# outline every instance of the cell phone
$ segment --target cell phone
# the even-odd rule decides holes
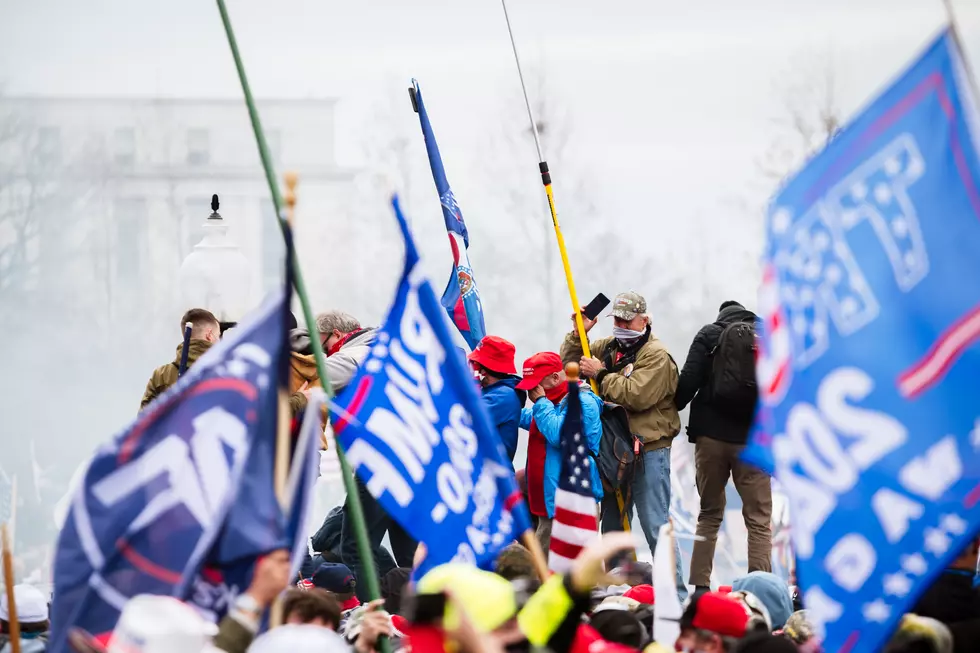
[[[406,620],[415,625],[426,625],[435,623],[441,621],[444,616],[447,597],[444,593],[439,593],[435,594],[419,594],[409,599],[408,604],[405,609],[405,614]]]
[[[610,301],[604,294],[600,293],[584,307],[583,312],[584,316],[591,320],[595,320],[610,303]]]

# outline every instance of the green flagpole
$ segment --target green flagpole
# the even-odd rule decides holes
[[[284,230],[283,202],[259,116],[248,82],[224,0],[216,0],[242,88],[266,178],[272,197],[280,228]],[[352,471],[341,446],[337,442],[337,451],[347,496],[348,508],[353,525],[365,578],[359,578],[357,582],[364,582],[371,601],[380,598],[379,583],[375,573],[375,565],[364,518],[362,506]],[[332,388],[326,372],[324,352],[317,331],[314,314],[308,298],[298,258],[294,254],[293,259],[294,286],[301,304],[304,319],[309,331],[319,378],[323,389],[328,398],[333,398]],[[386,640],[382,650],[390,650]]]

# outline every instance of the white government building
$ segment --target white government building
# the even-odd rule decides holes
[[[228,275],[236,299],[227,319],[255,304],[280,276],[283,245],[243,99],[185,99],[102,97],[0,97],[0,127],[0,157],[0,248],[19,237],[14,225],[29,218],[38,227],[21,242],[32,262],[27,288],[62,285],[65,297],[78,298],[72,289],[83,290],[109,319],[126,317],[134,310],[160,318],[171,317],[187,304],[175,282],[182,262],[202,239],[213,193],[218,195],[229,238],[249,262],[246,273]],[[300,251],[326,238],[324,221],[314,218],[335,213],[351,194],[354,171],[337,165],[334,153],[334,99],[268,99],[257,102],[278,176],[288,169],[299,173],[297,231],[303,236]]]

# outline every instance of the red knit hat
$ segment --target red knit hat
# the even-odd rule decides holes
[[[655,597],[654,588],[648,584],[642,584],[633,587],[622,595],[625,597],[632,599],[644,605],[655,605]]]
[[[681,628],[695,628],[715,633],[722,636],[738,638],[745,636],[751,615],[746,607],[736,600],[727,595],[716,592],[707,592],[695,598],[689,603],[680,620]]]
[[[515,361],[516,348],[512,343],[498,336],[489,335],[484,337],[477,346],[468,356],[469,361],[481,365],[491,372],[499,374],[516,375]]]

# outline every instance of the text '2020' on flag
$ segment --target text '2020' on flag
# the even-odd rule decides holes
[[[370,353],[359,372],[333,406],[336,419],[334,429],[350,463],[369,492],[408,533],[427,547],[426,559],[416,573],[420,575],[433,566],[452,561],[486,565],[494,560],[498,552],[531,525],[510,465],[465,363],[454,348],[444,311],[422,271],[414,243],[396,199],[392,202],[405,242],[406,258],[404,270],[392,307]]]
[[[791,500],[794,542],[805,606],[826,629],[826,651],[877,651],[900,618],[980,528],[980,419],[975,387],[980,370],[980,174],[976,109],[961,55],[951,32],[943,32],[917,61],[780,190],[769,210],[764,284],[760,300],[765,325],[757,371],[762,402],[748,460],[770,466]]]
[[[549,569],[556,573],[567,573],[583,548],[596,539],[598,531],[597,505],[591,488],[590,455],[584,438],[580,392],[578,382],[568,382],[567,410],[561,429],[561,441],[562,459],[559,481],[555,496],[555,510],[549,547]]]
[[[112,631],[127,600],[138,594],[170,595],[190,602],[217,618],[226,612],[235,593],[245,590],[257,555],[293,544],[293,512],[285,515],[275,496],[273,472],[277,418],[277,380],[282,356],[286,355],[285,294],[280,291],[210,350],[169,390],[138,416],[134,424],[95,453],[74,496],[56,548],[50,651],[68,651],[68,630],[76,627],[97,635]],[[316,457],[317,438],[307,438],[306,455]],[[305,509],[307,496],[295,507]],[[305,475],[295,483],[307,483]]]
[[[447,179],[438,146],[422,100],[421,91],[417,81],[413,79],[413,105],[419,116],[431,169],[439,197],[452,251],[454,262],[453,272],[440,301],[471,349],[475,349],[486,334],[482,304],[471,265],[468,258],[469,236],[461,212]]]

